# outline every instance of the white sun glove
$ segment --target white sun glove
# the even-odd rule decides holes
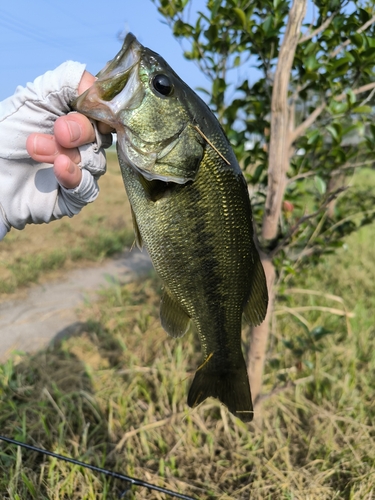
[[[79,147],[81,158],[82,180],[77,188],[67,189],[60,185],[55,176],[51,164],[39,163],[30,158],[26,149],[26,139],[32,133],[53,134],[54,123],[59,116],[65,115],[71,111],[69,104],[78,96],[78,87],[86,65],[69,61],[52,71],[47,72],[25,87],[18,87],[14,95],[0,103],[0,241],[12,226],[18,229],[23,229],[27,223],[46,223],[64,216],[71,217],[79,212],[86,204],[95,200],[99,192],[97,180],[106,171],[106,159],[103,147],[110,147],[112,135],[101,135],[95,127],[96,142]]]

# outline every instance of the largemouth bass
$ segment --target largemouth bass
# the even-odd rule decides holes
[[[217,398],[236,416],[246,422],[253,419],[253,409],[247,371],[241,347],[241,320],[243,312],[249,324],[259,325],[265,317],[268,299],[265,276],[253,239],[252,218],[247,186],[229,142],[216,118],[203,101],[188,87],[159,55],[140,44],[132,34],[128,34],[120,51],[98,75],[97,81],[74,103],[75,109],[91,118],[107,123],[116,129],[118,157],[125,186],[131,206],[136,240],[139,246],[145,245],[155,268],[164,283],[160,312],[162,327],[173,337],[182,337],[194,325],[199,335],[203,353],[203,362],[196,372],[188,394],[188,405],[194,407],[210,396]]]

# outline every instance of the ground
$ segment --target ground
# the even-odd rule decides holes
[[[373,312],[375,308],[374,226],[367,226],[351,236],[344,247],[315,266],[307,269],[280,290],[274,314],[263,386],[263,405],[256,405],[257,422],[246,426],[215,400],[209,399],[197,409],[189,409],[186,403],[187,389],[201,360],[199,340],[191,333],[178,340],[168,337],[161,327],[159,318],[160,282],[152,272],[123,286],[118,281],[108,280],[95,300],[85,300],[79,308],[75,333],[33,354],[16,353],[0,366],[0,430],[7,436],[178,491],[198,499],[239,500],[369,500],[375,497],[375,333]],[[2,250],[4,295],[25,304],[37,281],[47,290],[52,277],[61,283],[69,283],[68,276],[74,268],[83,268],[83,273],[74,279],[81,286],[86,276],[107,264],[105,249],[122,249],[126,238],[131,241],[131,225],[119,174],[115,168],[107,180],[113,184],[112,196],[108,200],[109,212],[99,212],[99,200],[82,213],[82,219],[63,221],[12,235]],[[124,484],[87,470],[2,444],[0,448],[0,497],[5,499],[108,500],[120,497]],[[134,487],[126,498],[159,500],[167,496]],[[248,328],[244,325],[243,335],[244,347],[248,346]],[[39,262],[39,275],[31,273],[34,261]],[[137,260],[140,253],[131,253]]]

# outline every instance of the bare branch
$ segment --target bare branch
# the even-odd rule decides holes
[[[318,117],[324,110],[327,106],[327,104],[324,100],[299,126],[295,128],[293,132],[289,135],[289,144],[292,145],[294,141],[298,138],[303,135],[303,134],[315,121]]]
[[[375,82],[373,82],[368,84],[367,84],[357,88],[358,89],[354,89],[353,92],[355,95],[371,90],[374,88],[375,88]],[[342,100],[346,97],[347,93],[343,93],[341,94],[334,99],[338,100]]]
[[[332,176],[340,174],[342,171],[347,170],[359,168],[363,167],[367,165],[372,165],[375,161],[370,159],[362,162],[354,163],[349,163],[345,164],[341,167],[332,171],[331,174]],[[296,175],[288,179],[287,183],[288,185],[299,180],[301,180],[318,174],[314,171],[310,171],[300,174]]]
[[[288,92],[291,70],[300,33],[302,22],[305,15],[307,0],[294,0],[289,16],[285,34],[280,48],[279,57],[275,74],[271,105],[271,129],[267,195],[262,230],[263,238],[268,239],[275,238],[278,228],[278,224],[284,192],[289,159],[288,126]]]
[[[337,189],[334,193],[330,194],[322,205],[314,212],[310,214],[304,216],[297,220],[297,222],[291,227],[289,231],[277,246],[270,254],[272,259],[282,248],[284,248],[287,243],[297,231],[300,226],[307,221],[314,218],[326,209],[330,202],[337,198],[337,196],[343,192],[348,188],[342,187]]]
[[[337,13],[337,11],[336,11],[331,14],[331,16],[326,19],[320,26],[313,31],[309,33],[307,33],[300,38],[299,43],[303,43],[311,39],[327,28],[334,18]]]
[[[366,104],[371,100],[375,93],[375,86],[372,91],[370,93],[359,105],[360,106],[364,106]]]
[[[339,175],[343,170],[347,170],[359,168],[363,167],[367,165],[371,165],[374,163],[374,159],[369,159],[361,162],[355,163],[348,163],[344,164],[341,168],[336,169],[331,172],[332,176],[337,175]]]
[[[372,210],[367,210],[353,214],[351,214],[345,218],[339,221],[325,230],[322,234],[323,235],[329,232],[330,230],[331,232],[334,230],[342,224],[347,221],[353,220],[355,217],[375,214],[375,209],[370,209]]]
[[[348,45],[349,45],[351,41],[352,40],[348,39],[347,40],[337,47],[330,55],[331,58],[335,57],[336,55]],[[362,26],[355,32],[359,34],[364,31],[375,22],[375,15],[370,19]]]

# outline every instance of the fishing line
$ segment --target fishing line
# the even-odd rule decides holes
[[[185,500],[198,500],[195,498],[181,494],[173,491],[144,481],[111,471],[92,465],[58,454],[32,446],[0,435],[0,440],[4,441],[8,443],[22,447],[32,451],[46,455],[76,465],[86,468],[105,475],[128,482],[135,486],[139,486],[144,487],[150,490],[154,490],[168,495],[175,498],[179,498]]]

